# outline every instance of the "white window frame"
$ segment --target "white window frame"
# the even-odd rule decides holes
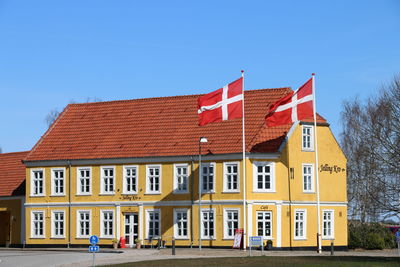
[[[138,178],[139,167],[136,165],[125,165],[127,166],[123,166],[123,194],[137,194],[137,192],[139,177]],[[127,188],[128,180],[127,182],[128,177],[127,172],[128,169],[135,169],[135,174],[134,179],[136,180],[135,182],[135,186],[133,190],[129,190],[128,192]],[[132,174],[131,177],[133,177]]]
[[[66,181],[65,177],[66,173],[66,169],[64,168],[51,168],[51,196],[65,196],[66,186]],[[63,179],[62,177],[63,185],[63,192],[61,193],[57,193],[55,189],[56,189],[56,186],[55,179],[56,181],[55,172],[58,172],[61,171],[63,172]],[[61,180],[60,178],[59,180]]]
[[[45,170],[41,168],[39,169],[31,169],[30,189],[30,196],[33,197],[38,197],[45,196],[46,192],[46,186],[45,180],[46,182],[45,175]],[[35,187],[34,183],[35,179],[35,175],[33,174],[36,172],[42,172],[42,193],[39,193],[35,194]]]
[[[66,220],[65,215],[65,210],[52,210],[51,213],[51,238],[65,238],[66,228],[66,223],[65,225]],[[62,213],[63,215],[62,226],[63,234],[61,235],[55,233],[56,231],[56,227],[55,222],[56,224],[55,215],[57,213]]]
[[[293,216],[294,222],[294,232],[293,237],[294,235],[294,240],[307,240],[307,210],[305,209],[295,209],[294,212],[294,218]],[[296,224],[297,222],[301,222],[301,221],[296,219],[296,213],[299,213],[297,212],[302,212],[303,214],[303,221],[302,219],[303,225],[303,235],[301,236],[296,236],[297,225]]]
[[[180,164],[174,164],[174,191],[172,191],[176,194],[185,194],[189,193],[189,182],[190,172],[189,165],[186,163],[182,163]],[[178,172],[178,168],[185,168],[187,169],[186,186],[186,190],[179,189]],[[183,176],[182,173],[181,176]]]
[[[30,217],[31,223],[31,238],[34,239],[41,239],[46,237],[46,215],[45,210],[32,210],[31,213],[31,219]],[[36,214],[37,213],[41,213],[42,215],[42,222],[43,234],[41,235],[36,235],[35,232],[34,214]]]
[[[190,213],[189,209],[174,209],[174,235],[175,239],[189,239],[189,238],[190,232],[189,234],[190,228]],[[178,224],[177,215],[179,213],[186,213],[186,235],[179,235],[179,228]]]
[[[92,193],[92,167],[78,167],[76,173],[76,178],[77,190],[76,188],[77,195],[91,195]],[[83,171],[81,170],[87,171],[87,170],[89,171],[89,175],[88,179],[89,183],[89,192],[82,192],[81,187],[81,180],[80,171]],[[86,176],[85,179],[87,178]]]
[[[334,228],[335,230],[334,223],[334,214],[335,214],[334,210],[330,209],[328,210],[322,210],[322,238],[325,239],[334,239],[335,234],[334,233]],[[325,235],[324,232],[325,226],[325,222],[330,222],[331,230],[331,235]],[[325,213],[330,213],[331,215],[331,220],[325,220]]]
[[[162,182],[162,166],[160,165],[146,165],[146,194],[161,194]],[[152,168],[158,168],[159,170],[159,190],[150,190],[150,170],[148,170]]]
[[[224,232],[224,239],[234,239],[235,233],[235,229],[233,229],[233,231],[232,235],[229,235],[228,218],[228,212],[237,212],[237,229],[241,228],[240,227],[240,209],[238,208],[224,208],[224,212],[223,214],[224,222],[223,220],[224,226],[223,224]]]
[[[276,192],[276,186],[275,167],[275,162],[267,161],[254,161],[253,164],[253,192],[268,193],[272,193]],[[263,189],[265,188],[259,189],[258,186],[258,167],[261,166],[266,166],[269,165],[270,167],[270,175],[271,179],[270,180],[271,188],[269,189]],[[265,183],[263,181],[263,187]]]
[[[114,210],[100,210],[100,237],[103,238],[113,238],[115,237],[116,227],[116,221],[115,214]],[[104,214],[107,213],[112,213],[112,234],[110,235],[107,234],[106,236],[104,233],[104,223],[103,225],[104,219]]]
[[[201,233],[202,239],[207,240],[216,240],[216,213],[214,208],[209,209],[205,208],[206,209],[201,209]],[[203,213],[205,212],[212,212],[213,216],[213,230],[214,232],[212,236],[205,236],[204,233]]]
[[[116,186],[116,175],[115,166],[101,166],[100,169],[101,174],[100,174],[101,192],[100,194],[103,195],[113,195],[115,194]],[[112,181],[113,185],[112,191],[106,191],[105,179],[104,170],[106,170],[107,169],[112,169],[113,171]]]
[[[204,170],[202,169],[201,185],[201,192],[204,193],[215,193],[216,181],[216,166],[215,162],[203,162],[202,161],[201,166],[203,168],[206,167],[208,168],[212,166],[213,168],[213,177],[212,181],[213,185],[213,189],[211,190],[209,189],[205,190],[204,187]],[[209,177],[209,174],[208,175]]]
[[[92,230],[92,211],[90,210],[77,210],[76,213],[76,237],[79,238],[87,238],[91,236]],[[80,215],[82,213],[89,213],[89,234],[87,235],[81,235]]]
[[[257,235],[259,235],[258,232],[258,225],[259,221],[258,216],[260,213],[263,214],[263,220],[262,218],[263,226],[263,230],[264,234],[265,234],[265,223],[268,222],[270,223],[270,235],[262,235],[264,237],[262,238],[272,239],[273,233],[273,215],[272,211],[257,211],[256,214],[256,227]],[[270,214],[270,220],[265,220],[264,214],[266,213]]]
[[[302,151],[314,151],[314,126],[310,125],[302,125],[301,132],[301,141]],[[306,146],[304,140],[305,137],[309,137],[310,140],[308,141],[310,142],[309,146]],[[307,129],[311,130],[309,134],[305,134],[304,131]]]
[[[239,193],[240,191],[240,163],[238,162],[224,162],[223,166],[224,170],[223,180],[223,192],[226,193]],[[228,186],[228,166],[233,166],[231,165],[236,165],[237,167],[237,174],[236,172],[237,178],[236,176],[237,182],[237,189],[229,189]]]
[[[161,231],[161,210],[159,209],[150,209],[146,210],[146,234],[145,232],[146,239],[148,239],[152,238],[152,239],[156,238],[160,236],[162,232]],[[158,213],[158,234],[160,235],[154,235],[150,237],[149,235],[150,225],[150,213]]]
[[[314,172],[314,164],[310,164],[308,163],[306,164],[302,164],[302,188],[304,193],[315,193],[315,188],[314,183],[315,185]],[[304,187],[305,183],[306,175],[309,176],[307,175],[311,176],[310,187],[312,188],[308,189],[309,188],[305,189]],[[311,172],[310,174],[305,174],[304,169],[305,167],[310,168]]]

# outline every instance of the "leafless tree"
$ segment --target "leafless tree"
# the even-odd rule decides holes
[[[376,221],[389,216],[399,217],[400,213],[400,101],[400,76],[395,76],[391,84],[383,87],[377,96],[371,96],[364,103],[358,99],[344,102],[342,115],[343,130],[341,134],[341,144],[348,160],[348,183],[349,217],[353,219],[358,219],[364,222],[369,221]]]
[[[55,108],[49,112],[46,116],[45,121],[49,128],[51,126],[61,113],[58,108]],[[99,98],[97,97],[90,98],[92,97],[88,97],[85,102],[87,103],[92,102],[98,102],[103,101]],[[76,103],[74,100],[72,100],[71,99],[70,104]]]

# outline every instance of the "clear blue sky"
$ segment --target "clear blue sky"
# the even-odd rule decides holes
[[[30,150],[47,128],[45,121],[46,113],[55,108],[61,110],[72,100],[81,102],[90,97],[113,100],[204,93],[214,90],[239,77],[241,68],[246,71],[246,89],[254,89],[290,86],[295,89],[307,80],[312,72],[316,72],[317,102],[317,111],[329,121],[336,137],[340,132],[340,113],[343,100],[370,95],[400,71],[400,0],[354,1],[341,0],[329,1],[204,1],[78,1],[0,0],[0,146],[4,152]]]

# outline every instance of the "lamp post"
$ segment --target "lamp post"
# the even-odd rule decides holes
[[[206,143],[208,142],[207,138],[203,137],[200,137],[199,140],[199,177],[198,182],[199,182],[198,186],[199,192],[199,216],[198,214],[199,220],[199,250],[201,250],[201,241],[202,243],[201,234],[201,201],[202,193],[201,195],[202,187],[202,176],[201,157],[201,145],[202,143]]]

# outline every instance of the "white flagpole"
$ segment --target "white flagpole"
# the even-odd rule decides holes
[[[313,100],[313,107],[314,129],[314,138],[315,160],[315,168],[314,168],[316,180],[316,184],[317,206],[317,236],[318,248],[317,252],[320,253],[322,252],[322,246],[321,241],[322,243],[321,234],[321,221],[320,206],[319,177],[318,164],[319,166],[318,155],[318,150],[317,133],[316,112],[316,104],[315,83],[315,75],[313,72],[312,76],[312,80]]]
[[[242,107],[242,116],[243,114],[242,121],[242,138],[243,168],[243,219],[243,249],[246,250],[248,236],[247,235],[247,219],[246,198],[246,169],[245,148],[245,116],[244,105],[245,101],[244,94],[244,72],[243,70],[241,71],[242,75],[242,92],[243,96]]]

